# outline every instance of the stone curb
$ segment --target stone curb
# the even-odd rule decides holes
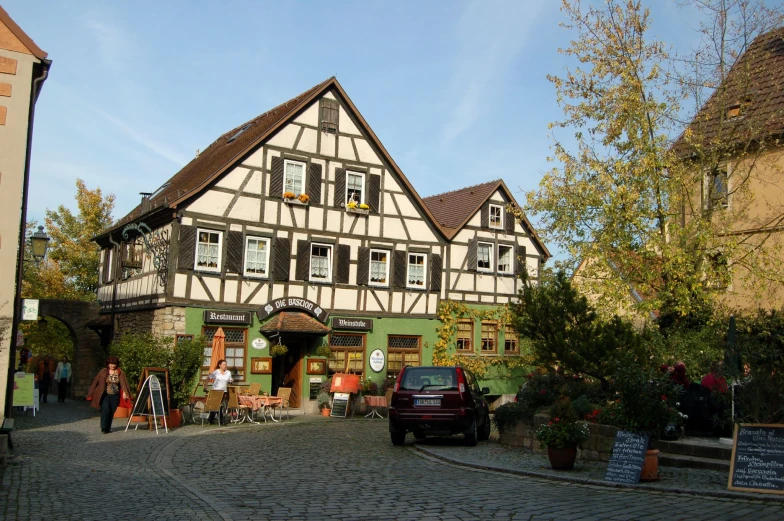
[[[742,499],[747,500],[780,503],[784,503],[784,496],[755,494],[731,491],[712,491],[692,490],[674,487],[658,487],[654,489],[639,484],[635,485],[612,483],[601,480],[568,476],[525,470],[517,470],[465,462],[438,454],[418,445],[409,445],[410,449],[435,459],[459,466],[481,470],[497,472],[520,476],[533,477],[545,480],[571,483],[609,488],[623,489],[656,493],[673,493],[712,498]]]

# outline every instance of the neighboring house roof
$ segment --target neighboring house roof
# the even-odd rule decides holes
[[[482,207],[495,192],[499,190],[503,191],[512,203],[517,206],[516,201],[502,179],[492,181],[424,198],[423,200],[430,210],[447,239],[452,239]],[[551,254],[539,237],[527,218],[523,215],[523,223],[533,240],[548,259]]]
[[[701,108],[690,125],[694,135],[690,143],[682,133],[672,147],[680,157],[694,152],[694,144],[711,149],[717,145],[727,146],[736,145],[753,138],[780,135],[784,129],[784,28],[780,28],[756,37],[735,63],[723,82]],[[735,106],[739,108],[738,117],[729,117],[727,111]]]
[[[163,185],[164,189],[156,192],[150,202],[150,209],[143,213],[141,204],[96,238],[101,237],[129,222],[139,218],[143,215],[167,207],[173,209],[198,193],[253,150],[296,115],[300,111],[333,87],[343,99],[356,117],[360,127],[367,135],[389,165],[412,195],[415,201],[436,227],[443,232],[435,219],[416,191],[357,109],[335,77],[332,77],[288,101],[222,135]],[[247,128],[233,140],[230,139],[247,125]]]
[[[282,311],[260,328],[260,332],[272,333],[276,332],[291,333],[304,333],[322,335],[329,334],[330,329],[313,318],[303,313],[299,312]]]
[[[13,20],[4,9],[0,5],[0,22],[7,27],[7,28],[32,55],[41,60],[47,59],[48,54],[41,49]],[[22,50],[18,48],[12,48],[8,50],[18,51]]]

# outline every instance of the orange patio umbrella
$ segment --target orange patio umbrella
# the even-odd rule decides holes
[[[225,358],[225,335],[222,328],[219,326],[213,338],[212,347],[210,368],[209,370],[211,374],[217,367],[218,361]]]

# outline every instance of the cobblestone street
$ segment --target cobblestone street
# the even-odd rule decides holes
[[[190,426],[157,436],[145,430],[122,432],[124,422],[115,422],[113,434],[101,435],[96,414],[84,403],[44,404],[37,418],[18,414],[14,456],[2,475],[3,485],[0,497],[0,516],[4,519],[77,519],[86,521],[108,519],[352,519],[469,520],[654,519],[675,520],[784,519],[784,502],[768,497],[753,498],[710,497],[710,487],[689,495],[651,488],[629,489],[556,481],[540,476],[520,476],[496,470],[479,470],[462,464],[499,468],[514,466],[507,451],[495,443],[482,443],[476,448],[460,446],[459,440],[433,440],[416,446],[410,436],[405,448],[391,446],[384,420],[329,420],[318,417],[297,417],[281,424],[229,426],[225,428]],[[678,488],[679,478],[677,473],[657,486]],[[596,470],[587,469],[568,477],[587,480]],[[531,473],[539,462],[531,460]],[[698,480],[696,472],[688,478]]]

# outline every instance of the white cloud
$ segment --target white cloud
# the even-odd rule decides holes
[[[530,0],[525,2],[512,1],[505,3],[475,1],[467,5],[456,25],[454,37],[460,42],[461,49],[456,58],[456,68],[450,84],[448,96],[454,107],[441,133],[441,145],[445,146],[468,129],[479,116],[485,100],[491,97],[523,49],[534,23],[545,4],[545,0]]]

